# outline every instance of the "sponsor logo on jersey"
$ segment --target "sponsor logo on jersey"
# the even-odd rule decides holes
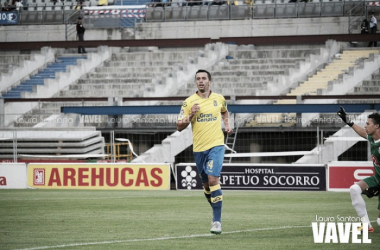
[[[372,156],[372,160],[375,166],[379,167],[379,163],[377,159],[373,154]]]
[[[198,117],[197,118],[197,122],[212,122],[217,120],[217,117],[215,117],[211,114],[208,114],[200,113]]]

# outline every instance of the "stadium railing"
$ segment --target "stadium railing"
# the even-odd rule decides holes
[[[289,18],[303,18],[341,16],[349,16],[352,23],[357,18],[361,19],[369,10],[376,11],[380,7],[369,1],[327,1],[323,0],[306,2],[286,3],[280,0],[276,1],[263,2],[256,1],[252,4],[242,4],[238,1],[221,1],[216,4],[216,1],[193,1],[153,3],[151,2],[138,2],[140,5],[145,6],[146,11],[136,16],[135,12],[121,13],[117,11],[109,12],[103,11],[113,9],[118,10],[122,8],[137,6],[127,1],[127,5],[120,5],[125,2],[115,2],[115,5],[103,6],[94,6],[84,7],[83,14],[85,19],[90,16],[87,24],[91,24],[89,28],[117,28],[130,27],[134,26],[136,22],[164,22],[179,21],[202,20],[233,20],[256,19]],[[30,24],[64,24],[64,20],[75,11],[75,6],[72,1],[65,5],[62,4],[58,5],[31,3],[23,8],[19,13],[19,25]],[[89,13],[85,11],[89,8],[96,8],[97,11]],[[131,22],[126,21],[128,19],[135,20]],[[121,19],[117,21],[113,19]]]

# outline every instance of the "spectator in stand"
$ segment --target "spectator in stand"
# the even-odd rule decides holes
[[[362,21],[361,28],[361,34],[365,34],[369,33],[369,23],[367,19],[365,19]]]
[[[2,6],[2,11],[10,11],[10,7],[7,1],[5,1],[4,4],[3,8]]]
[[[23,7],[23,3],[22,5],[21,0],[17,0],[19,1],[16,1],[16,9],[17,11],[21,11]]]
[[[372,34],[376,34],[377,30],[377,20],[374,15],[374,12],[370,12],[371,17],[370,19],[369,28],[370,26],[369,33]],[[373,44],[375,46],[373,47],[377,47],[377,41],[371,41],[370,43],[369,41],[368,47],[372,47]]]
[[[83,18],[79,17],[77,22],[76,29],[79,42],[80,41],[84,41],[84,37],[85,29],[82,23],[82,19]],[[87,53],[84,48],[83,45],[79,45],[78,48],[78,53]]]

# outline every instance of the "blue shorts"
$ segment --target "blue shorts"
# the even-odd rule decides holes
[[[222,169],[224,157],[225,148],[224,145],[220,145],[222,146],[217,146],[205,151],[201,152],[193,152],[198,172],[202,180],[202,183],[208,182],[208,175],[219,177]]]

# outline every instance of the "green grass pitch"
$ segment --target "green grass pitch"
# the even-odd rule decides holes
[[[195,249],[199,250],[208,249],[264,249],[379,249],[380,241],[380,228],[374,221],[375,233],[368,234],[372,244],[314,244],[311,224],[317,217],[356,216],[348,193],[330,192],[239,191],[223,191],[223,234],[214,236],[209,233],[211,218],[211,209],[201,191],[89,191],[67,190],[31,190],[0,190],[0,250],[17,249],[29,250],[50,249],[102,250],[107,249]],[[377,218],[377,198],[365,198],[371,221]]]

